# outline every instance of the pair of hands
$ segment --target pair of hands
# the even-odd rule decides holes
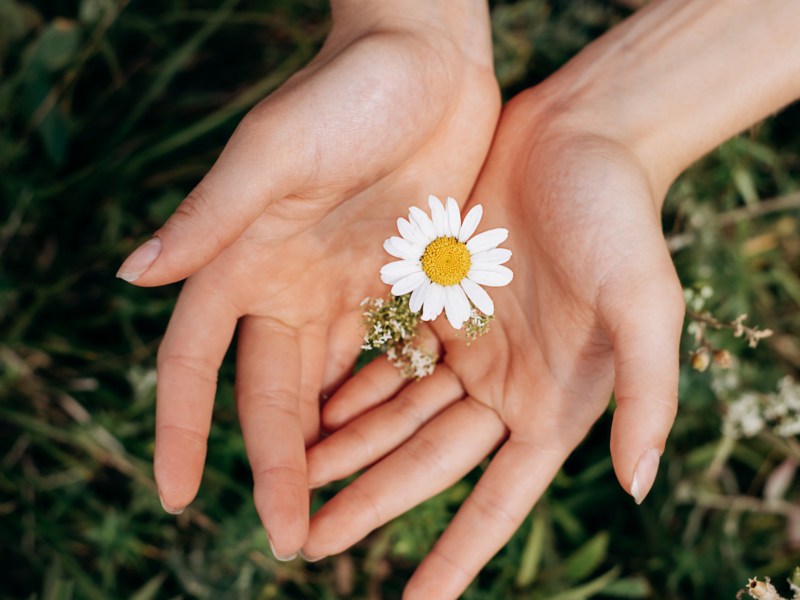
[[[625,147],[593,132],[588,120],[553,107],[546,83],[519,96],[506,107],[498,124],[499,102],[485,14],[465,12],[433,19],[377,14],[339,19],[318,58],[245,117],[211,171],[152,240],[125,261],[119,276],[141,286],[161,285],[188,277],[159,351],[155,475],[164,508],[177,513],[195,497],[202,474],[218,369],[238,322],[237,405],[254,478],[254,500],[277,557],[288,558],[300,549],[312,560],[342,551],[375,528],[455,482],[500,446],[484,476],[407,587],[408,598],[455,598],[518,527],[558,469],[606,407],[613,387],[617,403],[610,447],[619,481],[640,501],[649,489],[676,409],[678,343],[684,302],[660,231],[660,195],[653,177]],[[441,318],[432,328],[444,358],[431,378],[408,384],[382,359],[348,380],[360,343],[358,306],[363,297],[386,294],[377,272],[386,259],[380,246],[412,202],[421,206],[429,193],[483,202],[487,212],[482,227],[507,226],[515,281],[493,293],[497,315],[490,334],[469,347]],[[309,520],[308,490],[374,463],[369,469]],[[336,433],[319,443],[319,394],[336,392],[322,411],[323,424]],[[460,38],[477,31],[467,52]]]

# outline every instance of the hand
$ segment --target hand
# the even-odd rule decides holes
[[[359,347],[357,317],[359,301],[380,291],[381,241],[403,207],[416,201],[423,206],[429,192],[467,197],[486,154],[499,112],[499,98],[492,70],[487,8],[473,3],[383,3],[379,6],[342,2],[334,5],[334,28],[318,57],[246,116],[212,169],[156,235],[122,265],[120,276],[141,286],[161,285],[193,274],[183,289],[159,351],[155,476],[165,509],[177,513],[195,497],[201,479],[218,370],[239,318],[236,400],[254,477],[255,502],[277,557],[290,557],[305,541],[308,523],[308,493],[304,444],[317,436],[320,387],[351,366]]]
[[[445,349],[444,361],[430,379],[403,387],[384,361],[371,365],[341,389],[326,407],[322,420],[332,427],[350,423],[309,452],[309,478],[317,486],[385,457],[315,514],[304,552],[313,559],[343,550],[374,528],[458,480],[503,441],[501,448],[457,516],[406,587],[407,598],[455,598],[520,524],[570,451],[576,446],[606,406],[613,387],[617,405],[611,433],[611,452],[618,479],[639,503],[649,490],[676,410],[679,339],[684,308],[681,289],[662,239],[659,212],[666,189],[682,169],[728,137],[800,96],[800,51],[800,40],[795,31],[800,5],[776,0],[737,0],[735,6],[677,0],[654,1],[591,45],[542,85],[518,97],[505,111],[491,153],[473,197],[487,205],[488,226],[509,227],[515,282],[494,294],[498,315],[491,334],[468,347],[442,322],[435,326]]]
[[[323,425],[342,428],[309,451],[309,479],[317,486],[379,461],[314,515],[303,554],[315,559],[340,552],[382,524],[458,481],[500,445],[498,452],[468,499],[408,584],[404,598],[457,598],[477,573],[519,527],[564,461],[607,407],[613,387],[616,401],[610,449],[617,478],[639,503],[651,488],[677,405],[679,343],[684,307],[681,289],[662,236],[659,212],[663,190],[653,186],[654,178],[624,146],[592,134],[591,121],[555,116],[539,89],[514,99],[504,112],[489,159],[472,197],[485,205],[484,228],[507,226],[515,279],[508,287],[492,290],[497,314],[490,333],[470,345],[441,318],[433,324],[443,346],[444,359],[432,377],[406,385],[384,360],[372,363],[339,390],[324,408]]]

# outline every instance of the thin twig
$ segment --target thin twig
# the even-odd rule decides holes
[[[720,213],[706,225],[721,228],[736,224],[741,221],[760,217],[779,212],[800,209],[800,193],[794,193],[788,195],[767,199],[754,206],[747,206]],[[667,237],[667,245],[670,253],[675,253],[692,245],[697,239],[696,231],[688,231],[673,235]]]

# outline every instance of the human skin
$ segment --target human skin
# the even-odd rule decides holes
[[[562,464],[606,408],[613,389],[616,402],[610,444],[615,472],[622,486],[640,503],[651,488],[677,406],[679,343],[684,311],[681,288],[662,237],[660,211],[668,186],[686,166],[733,134],[800,96],[800,2],[745,0],[709,2],[666,0],[655,2],[594,43],[545,83],[516,97],[504,110],[487,162],[472,195],[485,206],[485,227],[507,226],[515,279],[508,287],[492,291],[497,313],[489,334],[470,345],[441,319],[434,324],[445,357],[431,378],[407,385],[384,360],[376,361],[345,384],[323,409],[323,424],[338,431],[309,450],[309,479],[315,487],[371,467],[314,515],[303,554],[313,560],[342,551],[375,528],[456,482],[499,447],[480,481],[407,585],[404,598],[455,599],[521,524]]]
[[[158,352],[155,478],[164,509],[176,514],[194,499],[201,481],[219,366],[234,334],[238,330],[236,401],[254,480],[254,499],[276,557],[290,559],[306,540],[309,515],[305,446],[318,436],[320,391],[350,369],[359,350],[357,325],[359,301],[383,288],[375,276],[383,260],[379,247],[400,211],[416,201],[421,207],[431,191],[467,199],[490,145],[499,112],[499,95],[493,71],[487,6],[474,2],[369,2],[345,0],[332,3],[333,29],[316,59],[245,116],[212,169],[150,241],[128,258],[117,275],[137,285],[156,286],[188,277]]]

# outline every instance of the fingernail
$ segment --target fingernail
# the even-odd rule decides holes
[[[318,557],[316,558],[307,556],[301,549],[298,553],[301,558],[307,562],[312,563],[316,562],[320,560],[325,557]]]
[[[268,541],[272,552],[277,561],[286,562],[292,560],[297,557],[297,553],[293,553],[289,555],[279,555],[276,551],[273,543],[271,539],[268,534]]]
[[[178,509],[172,508],[165,504],[165,502],[160,492],[159,493],[159,499],[161,503],[163,509],[166,513],[174,515],[178,515],[184,512],[185,507]]]
[[[150,267],[159,255],[162,248],[161,241],[157,238],[153,238],[143,244],[132,253],[123,263],[115,276],[129,282],[134,282]]]
[[[657,474],[660,458],[660,453],[655,449],[649,449],[642,454],[637,465],[631,486],[630,492],[634,499],[637,505],[641,504],[651,489]]]

